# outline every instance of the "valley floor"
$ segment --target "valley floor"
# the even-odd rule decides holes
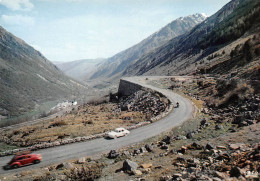
[[[107,154],[98,155],[95,157],[84,157],[80,159],[53,165],[39,169],[26,171],[6,176],[0,177],[1,180],[98,180],[158,180],[162,181],[173,180],[259,180],[259,170],[260,166],[259,161],[260,136],[259,117],[259,107],[254,107],[255,103],[259,105],[259,95],[255,94],[248,94],[249,103],[242,104],[242,109],[239,104],[233,105],[229,103],[227,97],[216,96],[221,89],[214,89],[217,84],[215,78],[202,77],[181,79],[172,77],[155,80],[149,79],[145,80],[151,85],[172,90],[179,93],[193,101],[199,111],[195,117],[185,122],[171,131],[149,139],[141,143],[135,145],[114,150]],[[250,115],[240,120],[237,118],[240,113],[246,113],[251,110]],[[212,106],[213,102],[216,105],[225,105],[218,107]]]

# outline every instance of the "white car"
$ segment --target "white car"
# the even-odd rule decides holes
[[[114,139],[120,137],[125,136],[131,133],[129,132],[131,131],[126,130],[128,129],[122,128],[116,128],[115,130],[108,133],[107,136],[108,137]]]

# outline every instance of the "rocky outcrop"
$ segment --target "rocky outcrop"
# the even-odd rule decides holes
[[[157,93],[153,91],[144,91],[140,90],[129,96],[126,98],[121,99],[120,104],[121,110],[135,111],[144,113],[146,116],[150,118],[155,117],[166,111],[170,103],[170,102],[167,98],[162,95],[160,95]]]
[[[230,144],[229,148],[225,146],[218,145],[216,146],[209,143],[202,145],[196,142],[190,144],[185,146],[181,146],[179,149],[167,150],[163,153],[160,153],[158,156],[168,158],[167,156],[172,155],[176,155],[175,159],[171,162],[176,168],[175,172],[170,175],[162,175],[159,180],[194,180],[203,178],[203,180],[242,180],[259,179],[259,176],[255,170],[259,169],[259,153],[260,143],[252,144],[247,144],[240,143]],[[120,169],[129,174],[140,175],[144,173],[149,174],[152,170],[149,168],[158,169],[163,167],[161,166],[154,166],[151,163],[147,164],[142,164],[138,168],[139,162],[133,162],[127,159],[123,163],[123,168]],[[152,145],[158,147],[154,149],[158,150],[151,153],[147,152],[146,155],[151,155],[151,160],[157,157],[156,152],[161,148],[162,143],[165,147],[166,143],[161,141],[157,143],[159,144],[152,143]],[[130,153],[130,157],[136,158],[134,159],[137,160],[138,156],[142,157],[143,153],[139,152],[143,148],[137,149]],[[138,160],[142,162],[143,158]],[[196,152],[197,154],[191,153]]]
[[[164,95],[160,92],[158,92],[149,88],[145,87],[126,78],[120,79],[120,83],[118,91],[118,96],[121,97],[120,105],[121,109],[126,110],[137,111],[142,112],[146,114],[148,120],[152,122],[160,119],[168,114],[173,108],[174,107],[172,102]]]

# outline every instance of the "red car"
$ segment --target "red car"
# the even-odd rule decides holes
[[[22,166],[33,164],[36,164],[41,162],[42,158],[40,154],[32,154],[24,153],[20,153],[16,155],[15,155],[9,163],[5,166],[4,165],[4,169],[17,168],[21,167]]]

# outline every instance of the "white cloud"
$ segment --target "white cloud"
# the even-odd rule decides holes
[[[22,10],[26,11],[30,10],[35,6],[29,1],[31,0],[0,0],[0,5],[3,5],[10,9],[15,11],[20,10]]]
[[[33,17],[20,15],[11,15],[13,16],[6,15],[2,15],[1,17],[1,21],[5,23],[5,24],[12,25],[26,26],[30,26],[34,25],[35,21]]]

